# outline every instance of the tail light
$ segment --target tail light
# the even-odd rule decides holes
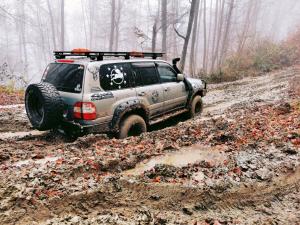
[[[56,61],[56,62],[63,63],[72,63],[75,61],[71,59],[59,59],[57,60]]]
[[[92,120],[96,119],[96,106],[91,102],[76,102],[74,106],[73,115],[74,118],[79,119],[88,120]]]

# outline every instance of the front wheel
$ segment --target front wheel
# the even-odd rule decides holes
[[[198,96],[198,95],[194,97],[190,106],[189,112],[188,113],[188,117],[191,118],[195,117],[196,116],[201,114],[203,109],[203,104],[201,96]]]
[[[120,123],[120,129],[118,137],[121,139],[124,138],[131,136],[137,136],[147,131],[147,127],[145,122],[143,118],[141,116],[135,115],[131,115],[126,118]]]

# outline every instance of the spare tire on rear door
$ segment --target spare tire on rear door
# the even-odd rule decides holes
[[[29,119],[32,125],[35,129],[42,130],[48,130],[57,127],[62,118],[64,105],[62,100],[58,91],[52,84],[44,82],[36,84],[30,84],[27,88],[25,94],[25,102],[26,112]]]

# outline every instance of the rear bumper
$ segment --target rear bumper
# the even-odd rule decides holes
[[[62,122],[59,127],[61,129],[65,131],[70,133],[77,134],[96,133],[104,133],[109,132],[109,124],[107,123],[99,124],[87,125],[83,125],[74,121],[62,121]]]

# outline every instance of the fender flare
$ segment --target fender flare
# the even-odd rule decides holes
[[[118,131],[119,129],[119,124],[124,115],[133,111],[143,110],[142,111],[144,115],[143,116],[147,125],[149,122],[149,110],[142,104],[140,100],[130,100],[120,104],[115,108],[114,112],[113,117],[109,125],[111,130],[114,131]]]

